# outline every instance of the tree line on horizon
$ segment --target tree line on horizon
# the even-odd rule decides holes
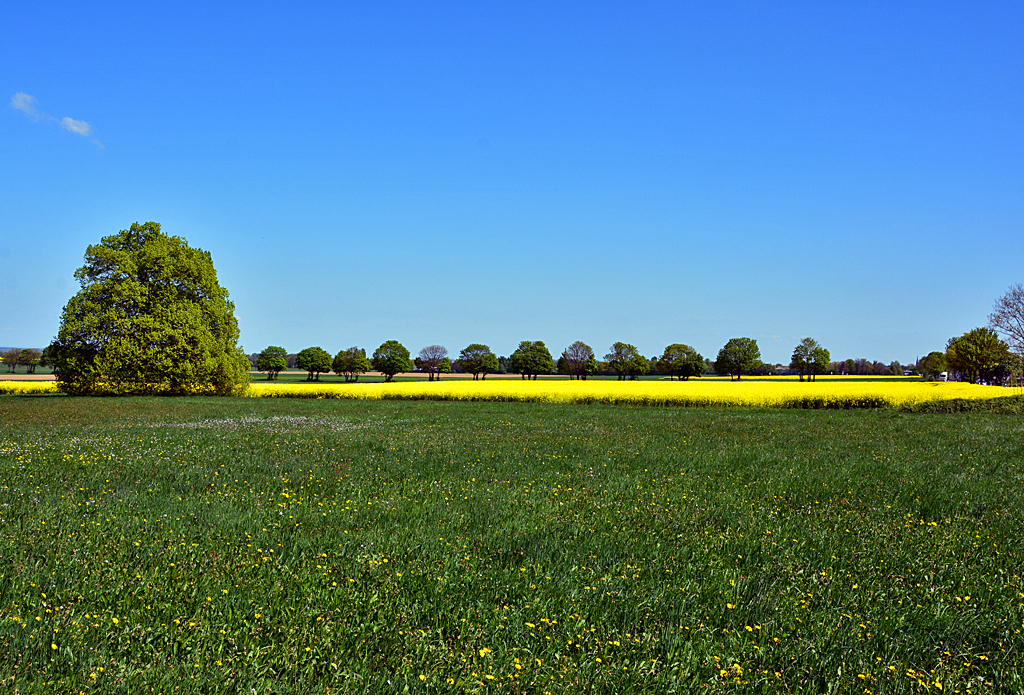
[[[74,273],[81,287],[63,309],[58,334],[45,350],[9,348],[1,356],[11,372],[24,363],[31,369],[52,365],[59,389],[70,394],[212,393],[226,395],[238,393],[249,383],[249,370],[254,367],[272,378],[292,364],[307,371],[311,380],[332,371],[354,381],[371,368],[389,379],[414,368],[434,379],[449,371],[462,371],[483,379],[490,373],[519,373],[524,380],[555,372],[580,380],[599,373],[611,373],[628,380],[653,372],[681,379],[713,373],[741,376],[790,372],[812,381],[818,374],[918,374],[935,379],[941,374],[976,383],[1005,383],[1012,378],[1020,379],[1024,349],[1024,287],[1017,284],[997,301],[987,328],[976,328],[948,341],[944,351],[935,351],[910,365],[852,360],[831,362],[828,350],[809,337],[795,346],[789,368],[762,363],[756,340],[746,337],[729,339],[712,362],[682,342],[669,345],[660,357],[643,357],[634,345],[616,341],[600,362],[591,346],[576,340],[555,360],[543,341],[523,341],[509,357],[495,355],[486,344],[473,343],[453,359],[442,345],[428,345],[413,359],[405,346],[394,340],[385,341],[369,358],[363,348],[351,347],[332,356],[320,347],[308,347],[292,356],[276,345],[247,357],[238,345],[239,331],[227,290],[219,285],[209,252],[190,247],[183,238],[165,235],[157,222],[137,223],[86,248],[85,264]]]
[[[522,341],[510,357],[498,356],[486,344],[470,344],[453,360],[444,346],[435,344],[423,348],[415,358],[403,344],[395,340],[386,341],[368,358],[365,348],[349,347],[333,356],[317,345],[293,354],[276,345],[248,356],[252,367],[272,380],[288,368],[307,370],[307,381],[319,380],[320,375],[332,372],[352,382],[368,371],[378,371],[390,382],[397,373],[417,372],[427,374],[430,381],[449,373],[466,373],[483,380],[489,374],[521,374],[521,378],[535,380],[538,375],[559,374],[582,380],[594,375],[615,375],[620,380],[632,380],[647,374],[659,374],[682,380],[713,374],[735,377],[795,374],[812,382],[819,374],[891,376],[922,376],[931,380],[952,373],[954,379],[983,383],[1002,383],[1021,374],[1022,361],[991,329],[977,328],[949,341],[945,352],[934,351],[924,358],[905,364],[895,361],[886,364],[862,359],[830,361],[830,352],[812,338],[805,338],[794,348],[789,367],[762,363],[755,338],[733,338],[723,346],[714,362],[704,357],[689,345],[678,343],[667,346],[660,357],[644,357],[634,345],[616,341],[600,361],[591,346],[579,340],[573,343],[555,360],[543,341]]]

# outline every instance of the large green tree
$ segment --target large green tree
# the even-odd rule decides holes
[[[365,350],[353,346],[336,354],[332,362],[333,371],[337,374],[344,375],[346,382],[351,382],[358,381],[359,376],[371,369],[371,365],[365,354]]]
[[[372,368],[385,375],[385,380],[389,382],[393,380],[395,374],[409,371],[411,366],[409,350],[396,340],[389,340],[379,346],[373,355],[371,361]]]
[[[330,372],[332,367],[332,359],[330,354],[319,346],[305,348],[296,355],[296,365],[300,368],[308,371],[307,381],[319,380],[319,374]]]
[[[459,369],[463,372],[473,374],[474,380],[481,379],[485,380],[488,373],[494,373],[498,371],[499,367],[498,359],[487,345],[479,344],[471,344],[461,351],[457,361]]]
[[[829,351],[822,347],[814,338],[804,337],[794,349],[791,359],[790,368],[797,371],[802,382],[806,375],[809,381],[814,381],[817,374],[825,372],[828,368],[830,357]]]
[[[511,371],[522,375],[523,380],[531,378],[535,381],[538,374],[551,374],[555,369],[555,365],[551,355],[543,341],[522,341],[510,357],[510,363]]]
[[[937,379],[942,372],[945,371],[945,353],[936,351],[933,351],[919,361],[917,367],[920,373],[928,380],[932,380]]]
[[[645,357],[641,355],[635,346],[621,342],[617,342],[612,345],[610,352],[603,358],[608,362],[609,368],[617,373],[619,380],[632,379],[649,371],[649,363]]]
[[[755,367],[760,360],[760,352],[755,339],[743,337],[730,339],[719,352],[715,362],[716,371],[721,374],[735,375],[738,381],[741,377],[742,372],[748,372]]]
[[[162,233],[159,224],[150,222],[133,226],[86,248],[85,264],[74,273],[82,288],[63,309],[58,335],[52,346],[59,389],[71,394],[102,393],[157,393],[180,394],[211,391],[220,394],[236,394],[248,384],[250,364],[237,343],[239,331],[227,290],[219,285],[209,252],[190,247],[184,239]]]
[[[276,380],[279,373],[287,368],[287,352],[283,347],[277,346],[268,346],[257,356],[256,363],[256,370],[267,373],[267,380]]]
[[[701,376],[705,368],[704,358],[691,346],[684,344],[673,344],[666,347],[661,357],[657,360],[658,368],[661,372],[685,381],[692,376]]]
[[[987,328],[976,328],[959,337],[950,339],[948,343],[945,358],[947,369],[958,374],[962,380],[974,383],[982,379],[988,379],[1009,351],[1008,346],[1000,339],[995,331]]]

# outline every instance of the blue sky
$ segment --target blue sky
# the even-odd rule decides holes
[[[0,26],[0,294],[0,345],[43,346],[54,337],[86,246],[135,222],[153,221],[212,254],[221,282],[232,295],[246,352],[280,344],[292,352],[316,344],[331,352],[398,339],[413,351],[438,342],[453,352],[478,341],[507,356],[521,340],[544,340],[555,354],[579,339],[602,355],[620,339],[656,356],[670,343],[685,342],[710,358],[731,337],[756,337],[765,362],[786,362],[801,336],[815,337],[837,358],[911,361],[986,320],[996,298],[1022,278],[1024,199],[1024,7],[1018,3],[642,3],[480,3],[132,4],[9,3]]]

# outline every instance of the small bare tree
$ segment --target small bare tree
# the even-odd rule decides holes
[[[418,366],[428,373],[429,380],[432,381],[436,378],[439,378],[439,370],[443,361],[448,355],[446,348],[440,345],[431,345],[424,348],[419,352],[418,359]]]
[[[588,360],[594,359],[594,353],[592,348],[581,341],[576,341],[563,351],[562,358],[565,362],[566,369],[571,379],[575,376],[576,379],[585,379],[587,374],[587,366]]]
[[[989,317],[989,323],[990,327],[1004,336],[1010,348],[1018,354],[1024,356],[1024,286],[1018,283],[1010,288],[1007,293],[996,301],[993,312]]]

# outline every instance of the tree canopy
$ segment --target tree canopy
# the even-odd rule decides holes
[[[543,341],[522,341],[510,357],[511,371],[522,375],[523,379],[531,378],[535,381],[538,374],[551,374],[555,368],[554,362],[550,353]]]
[[[51,354],[60,389],[70,394],[103,393],[155,393],[182,394],[207,391],[222,394],[236,394],[248,384],[250,364],[237,344],[239,332],[227,291],[219,285],[209,252],[190,247],[183,238],[163,234],[157,222],[134,225],[87,248],[84,265],[74,273],[82,288],[65,306]]]
[[[666,347],[662,355],[657,361],[659,371],[682,380],[686,380],[692,376],[701,376],[705,368],[704,358],[691,346],[684,344],[673,344]]]
[[[580,341],[576,341],[564,350],[559,360],[562,372],[570,375],[570,379],[574,378],[585,380],[588,375],[596,373],[596,360],[594,351],[590,346]],[[590,372],[587,365],[593,365],[595,372]]]
[[[320,373],[327,373],[331,371],[332,367],[332,359],[329,353],[320,347],[308,347],[299,352],[296,357],[296,365],[300,368],[308,371],[307,381],[313,381],[314,379],[318,381]]]
[[[416,360],[416,367],[428,373],[428,380],[432,381],[439,376],[441,365],[448,355],[447,349],[443,346],[439,345],[430,345],[421,350]]]
[[[816,375],[825,372],[828,368],[830,357],[829,351],[821,346],[817,341],[805,336],[794,349],[791,359],[790,368],[798,371],[801,382],[807,375],[810,381],[814,381]]]
[[[457,361],[459,369],[463,372],[473,374],[474,380],[485,379],[487,374],[497,372],[499,368],[498,359],[487,345],[479,344],[471,344],[461,351]]]
[[[19,357],[19,364],[27,366],[29,374],[35,373],[35,368],[42,364],[42,351],[32,348],[27,349],[23,349]]]
[[[749,372],[760,361],[760,352],[755,339],[743,337],[730,339],[719,352],[714,365],[717,372],[722,373],[735,374],[738,381],[743,372]]]
[[[259,353],[256,362],[257,371],[266,372],[268,380],[276,379],[279,373],[287,368],[287,352],[283,347],[275,346],[269,346]]]
[[[389,382],[393,380],[395,374],[409,371],[411,366],[409,350],[396,340],[389,340],[379,346],[372,356],[371,364],[374,369],[385,375],[385,380]]]
[[[611,350],[604,358],[608,363],[609,368],[617,373],[619,380],[627,378],[634,379],[638,376],[649,372],[649,363],[646,358],[641,355],[635,346],[621,342],[617,342],[612,345]]]
[[[1017,385],[1022,375],[1022,369],[1024,369],[1024,361],[1019,355],[1008,352],[991,371],[991,376],[993,383],[1005,385],[1010,381],[1010,385]]]
[[[936,351],[933,351],[919,361],[917,367],[921,374],[927,379],[932,380],[937,379],[942,372],[946,370],[945,363],[945,353]]]
[[[345,350],[339,351],[335,356],[332,362],[332,368],[335,373],[340,375],[344,375],[346,382],[358,381],[359,375],[363,374],[371,369],[371,364],[365,355],[365,351],[357,347],[353,346]]]
[[[1008,347],[998,336],[996,332],[987,328],[976,328],[959,337],[950,339],[948,343],[945,358],[947,370],[957,373],[961,379],[973,383],[983,379],[988,380],[993,376],[991,373],[1009,353]]]
[[[22,350],[19,348],[11,348],[3,353],[2,358],[0,358],[4,364],[8,365],[9,369],[9,373],[14,373],[20,360]]]

